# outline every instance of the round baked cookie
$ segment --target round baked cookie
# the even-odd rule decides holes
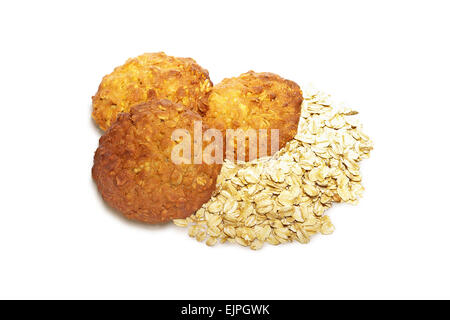
[[[157,53],[147,53],[130,59],[123,65],[115,68],[113,72],[105,76],[100,84],[96,95],[92,97],[93,105],[92,116],[102,130],[106,130],[116,119],[119,113],[129,111],[131,106],[153,99],[168,99],[174,102],[180,103],[201,114],[207,111],[207,96],[212,86],[209,76],[208,71],[202,68],[192,58],[179,58],[168,56],[162,52]]]
[[[279,129],[279,149],[285,146],[287,142],[293,139],[297,132],[303,98],[301,89],[295,82],[284,79],[274,73],[257,73],[250,71],[237,77],[225,79],[211,89],[208,101],[209,108],[204,118],[209,127],[222,130],[224,138],[224,157],[226,157],[226,142],[225,135],[226,129],[240,129],[244,131],[248,129],[255,129],[260,138],[259,129],[267,129],[267,146],[264,146],[267,156],[271,154],[271,129]],[[261,145],[248,137],[245,142],[245,161],[250,161],[259,157]],[[234,160],[238,156],[237,141],[230,139],[229,144],[234,151]],[[249,157],[249,149],[252,145],[257,151],[256,155]]]
[[[195,164],[193,149],[198,145],[203,151],[207,145],[202,140],[194,139],[194,121],[201,121],[201,116],[180,104],[174,103],[168,100],[154,100],[132,107],[129,113],[121,113],[117,119],[100,139],[98,148],[95,154],[92,172],[94,179],[103,198],[109,205],[118,210],[127,218],[148,223],[159,223],[178,218],[187,218],[209,200],[215,188],[217,177],[221,169],[221,164],[207,164],[204,157],[199,164]],[[179,150],[186,138],[172,137],[172,133],[177,129],[181,129],[192,137],[191,153],[174,152]],[[175,159],[172,154],[183,156],[189,163],[181,163],[180,158]],[[201,131],[205,131],[207,126],[200,127]]]

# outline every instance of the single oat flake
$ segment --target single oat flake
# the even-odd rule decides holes
[[[211,199],[189,218],[173,220],[177,226],[190,228],[188,234],[201,242],[205,241],[208,246],[229,242],[249,247],[254,250],[261,249],[265,243],[276,245],[296,241],[305,244],[309,242],[311,236],[317,233],[327,235],[333,233],[334,227],[330,219],[324,212],[335,202],[345,202],[356,205],[364,190],[359,168],[359,161],[368,158],[373,147],[372,141],[362,130],[362,126],[355,117],[359,112],[350,109],[336,106],[328,94],[309,88],[304,91],[304,98],[298,132],[295,138],[271,158],[258,159],[247,163],[234,163],[226,161],[217,180],[217,188]]]

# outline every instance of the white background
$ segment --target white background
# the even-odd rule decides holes
[[[316,298],[450,298],[449,120],[450,113],[449,8],[447,1],[243,1],[128,1],[119,2],[9,1],[0,3],[0,89],[1,117],[0,298],[186,298],[310,299]],[[164,51],[171,55],[192,57],[210,72],[213,82],[251,70],[275,72],[300,84],[311,82],[360,111],[365,130],[376,143],[371,159],[363,161],[362,169],[365,194],[358,206],[337,205],[328,212],[337,229],[332,236],[315,236],[309,245],[294,244],[275,247],[267,245],[258,253],[232,244],[210,248],[189,238],[186,231],[171,225],[149,226],[126,221],[102,202],[90,175],[93,156],[100,134],[90,119],[91,101],[103,76],[130,57],[153,51]]]

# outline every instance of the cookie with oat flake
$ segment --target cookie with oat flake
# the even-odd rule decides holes
[[[216,181],[222,165],[207,161],[207,155],[203,154],[203,160],[197,164],[194,160],[192,155],[190,160],[178,164],[173,159],[172,151],[184,140],[172,139],[172,133],[177,129],[183,129],[194,138],[194,121],[201,121],[201,116],[182,105],[174,103],[168,100],[154,100],[131,108],[130,112],[120,114],[118,118],[100,139],[99,146],[95,154],[92,175],[103,198],[108,204],[119,211],[127,218],[148,223],[161,223],[177,218],[184,218],[191,215],[210,199],[216,185]],[[207,145],[204,141],[193,139],[194,149],[200,143],[203,151]],[[207,130],[207,126],[203,126],[202,131]]]
[[[157,53],[147,53],[130,59],[123,65],[115,68],[113,72],[105,76],[100,84],[96,95],[92,97],[93,107],[92,116],[102,130],[106,130],[116,119],[119,113],[129,111],[131,106],[155,99],[168,99],[174,102],[183,104],[188,108],[201,114],[206,113],[208,95],[212,85],[208,71],[199,66],[192,58],[180,58],[169,56],[162,52]]]
[[[294,82],[272,73],[257,73],[252,70],[237,77],[225,79],[212,88],[208,101],[208,110],[205,116],[205,120],[210,127],[222,130],[224,138],[227,129],[241,129],[245,131],[249,129],[257,130],[258,139],[245,138],[245,159],[241,153],[237,141],[229,140],[228,147],[234,150],[234,159],[242,156],[240,160],[251,161],[265,154],[270,155],[273,141],[271,134],[271,129],[278,129],[279,146],[273,150],[275,152],[284,147],[288,141],[292,140],[296,134],[303,100],[301,88]],[[267,130],[267,144],[260,144],[261,135],[259,130]],[[255,155],[249,154],[252,149],[257,150]],[[224,143],[224,151],[228,146]]]

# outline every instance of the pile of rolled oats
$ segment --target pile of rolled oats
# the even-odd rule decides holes
[[[185,219],[173,220],[177,226],[189,227],[189,235],[210,246],[228,241],[249,247],[256,250],[261,248],[265,242],[275,245],[295,241],[306,244],[314,233],[331,234],[335,229],[328,216],[324,215],[326,209],[330,208],[333,202],[345,202],[356,204],[364,189],[362,185],[358,162],[369,157],[373,142],[362,131],[362,126],[355,117],[356,111],[336,106],[332,101],[330,96],[312,89],[306,89],[304,95],[301,117],[297,136],[271,158],[261,159],[248,163],[237,163],[225,162],[217,182],[217,190],[211,199],[193,215]]]

